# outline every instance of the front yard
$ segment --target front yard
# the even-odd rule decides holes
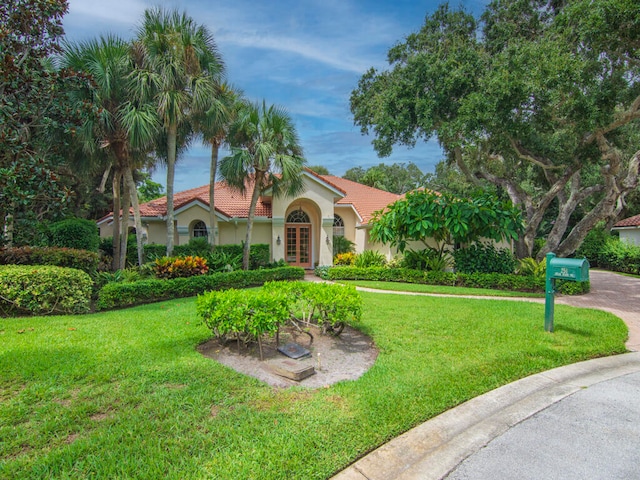
[[[211,478],[230,479],[327,478],[367,452],[415,425],[474,396],[533,373],[588,358],[624,352],[627,329],[619,318],[600,312],[556,305],[555,334],[543,332],[544,305],[504,301],[422,297],[365,293],[362,330],[373,338],[381,353],[372,369],[358,380],[309,391],[302,388],[278,390],[203,357],[195,349],[212,335],[195,316],[195,299],[184,299],[129,309],[82,316],[38,317],[0,320],[0,478]]]

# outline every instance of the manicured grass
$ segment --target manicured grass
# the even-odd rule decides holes
[[[330,476],[360,456],[415,425],[470,398],[526,375],[576,361],[625,351],[626,326],[616,317],[602,312],[556,305],[555,334],[543,332],[543,305],[504,301],[401,296],[364,293],[365,307],[361,329],[373,337],[381,353],[372,369],[360,379],[312,391],[299,388],[280,391],[199,355],[194,348],[211,335],[196,319],[193,298],[92,315],[0,320],[0,479],[48,478],[117,478],[322,479]]]
[[[546,296],[540,293],[520,292],[516,292],[501,290],[473,288],[418,284],[394,282],[354,280],[340,280],[338,283],[348,284],[380,290],[384,290],[405,292],[428,293],[454,295],[479,296],[519,297],[538,298],[543,298]]]

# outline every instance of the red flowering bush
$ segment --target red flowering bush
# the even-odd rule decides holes
[[[209,270],[206,259],[198,256],[188,256],[184,257],[164,257],[156,259],[154,265],[154,273],[157,278],[165,279],[182,278],[206,274]]]

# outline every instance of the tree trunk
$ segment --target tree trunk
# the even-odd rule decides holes
[[[134,214],[134,221],[136,232],[136,236],[138,260],[138,266],[142,266],[144,262],[144,249],[142,235],[143,235],[140,211],[138,197],[133,174],[131,169],[127,169],[125,172],[125,180],[128,186],[132,206]]]
[[[174,187],[175,173],[176,153],[177,131],[177,123],[171,123],[168,129],[167,150],[167,217],[166,221],[167,227],[167,245],[166,255],[170,257],[173,251],[175,230],[174,223]]]
[[[215,186],[219,149],[219,142],[215,141],[212,142],[211,153],[210,176],[209,205],[209,223],[210,227],[209,236],[209,242],[212,246],[219,244],[218,228],[217,217],[215,211]]]
[[[640,151],[637,151],[629,162],[625,177],[621,178],[616,175],[618,168],[610,168],[611,174],[605,176],[605,190],[607,193],[597,205],[582,219],[577,223],[566,238],[559,245],[556,252],[558,256],[569,256],[575,252],[591,229],[593,229],[598,222],[606,219],[619,213],[619,208],[620,200],[624,200],[624,197],[638,186],[638,179],[640,164]]]
[[[247,223],[247,229],[245,242],[243,250],[243,270],[249,270],[249,261],[250,255],[251,237],[254,217],[258,199],[260,194],[260,189],[264,176],[264,172],[260,171],[256,171],[255,176],[255,183],[253,189]]]
[[[121,268],[120,263],[120,214],[121,210],[120,193],[120,171],[115,169],[112,181],[113,203],[113,224],[112,243],[113,249],[112,268],[114,272]]]
[[[121,225],[120,229],[121,231],[120,254],[120,264],[123,269],[127,267],[127,257],[128,235],[129,227],[130,193],[129,186],[125,179],[126,172],[122,172],[123,182],[123,189],[121,198],[122,206]]]

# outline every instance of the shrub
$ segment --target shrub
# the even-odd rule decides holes
[[[264,269],[252,271],[238,271],[165,280],[161,279],[151,279],[128,283],[110,283],[106,285],[99,291],[95,309],[101,310],[124,307],[182,297],[194,296],[212,290],[221,290],[231,288],[240,288],[260,286],[268,281],[281,280],[300,280],[304,278],[305,270],[298,267],[285,267],[273,269]]]
[[[212,291],[199,296],[196,302],[196,313],[201,317],[203,322],[214,334],[218,338],[227,338],[231,336],[240,341],[246,342],[252,340],[257,340],[260,345],[260,353],[262,359],[262,351],[260,339],[263,334],[274,334],[282,323],[286,322],[289,317],[289,312],[286,295],[273,291],[241,291],[234,289],[224,291]]]
[[[14,248],[4,248],[0,249],[0,265],[48,265],[71,268],[81,270],[95,278],[98,269],[99,257],[97,253],[82,250],[52,247],[16,247]]]
[[[640,246],[633,245],[620,241],[618,238],[610,237],[604,246],[598,258],[599,266],[610,270],[633,274],[640,274]]]
[[[453,252],[455,263],[456,271],[463,273],[497,273],[510,274],[514,272],[516,265],[516,261],[512,253],[506,249],[496,249],[494,245],[490,243],[486,244],[476,244],[467,247],[458,249]]]
[[[355,244],[343,236],[333,236],[333,256],[346,253],[354,253],[355,249]]]
[[[365,250],[356,256],[355,260],[354,265],[359,268],[376,267],[380,267],[386,265],[386,257],[382,254],[376,251],[370,250]]]
[[[327,275],[330,280],[355,280],[386,281],[437,285],[456,286],[477,288],[498,289],[527,292],[544,292],[545,284],[545,279],[525,276],[493,273],[489,274],[478,273],[468,274],[445,272],[410,270],[402,268],[398,269],[375,268],[333,267],[327,271]]]
[[[518,274],[528,276],[533,276],[539,278],[546,278],[546,258],[539,262],[536,259],[529,257],[519,260],[519,266],[517,272]]]
[[[92,288],[92,280],[86,273],[76,269],[52,266],[34,266],[9,265],[0,267],[0,308],[3,315],[44,314],[85,313],[89,311]]]
[[[156,260],[154,266],[154,272],[157,278],[165,279],[182,278],[206,274],[209,270],[206,259],[196,256],[189,256],[185,257],[164,257]]]
[[[562,280],[556,280],[556,289],[559,293],[567,295],[580,295],[584,294],[589,293],[590,289],[590,281],[583,282],[579,282]]]
[[[433,271],[443,271],[451,264],[451,258],[449,253],[431,248],[425,248],[427,249],[417,251],[413,250],[409,250],[405,252],[401,263],[402,267],[411,269]]]
[[[326,280],[329,279],[328,273],[329,271],[332,267],[331,265],[319,265],[321,266],[316,266],[314,270],[314,274],[319,277]]]
[[[198,256],[206,258],[214,249],[206,237],[195,237],[190,239],[187,244],[174,246],[173,251],[173,256],[179,257],[194,256]]]
[[[356,255],[354,253],[350,252],[345,252],[347,253],[343,253],[337,254],[334,258],[334,264],[337,265],[346,266],[350,266],[355,264]]]
[[[275,294],[285,294],[291,318],[308,323],[314,322],[322,328],[323,333],[329,333],[340,334],[345,324],[352,324],[361,320],[362,310],[362,300],[355,287],[349,286],[310,282],[269,282],[264,285],[263,290]]]
[[[600,256],[605,252],[607,243],[611,239],[613,239],[609,232],[605,230],[604,225],[599,225],[589,232],[576,252],[577,257],[583,256],[588,260],[591,266],[601,266]]]
[[[52,223],[49,227],[51,242],[51,246],[55,247],[68,248],[97,252],[99,246],[100,240],[98,227],[94,221],[77,218],[70,218],[58,222]]]

